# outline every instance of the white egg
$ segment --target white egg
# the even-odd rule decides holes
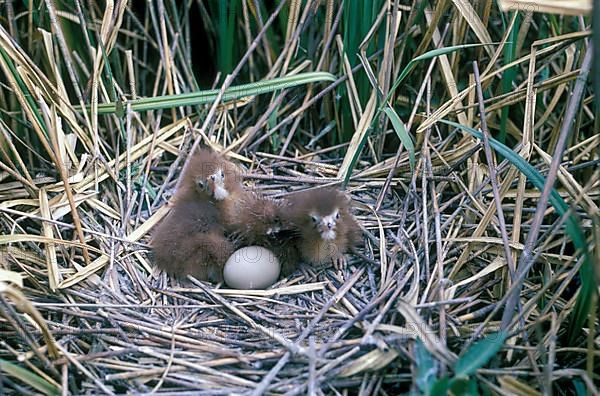
[[[280,264],[276,256],[269,250],[263,247],[257,246],[248,246],[240,249],[234,252],[227,261],[224,267],[224,279],[226,284],[232,288],[241,289],[264,289],[276,282],[279,276],[280,270]]]

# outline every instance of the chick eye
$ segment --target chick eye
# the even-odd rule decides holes
[[[204,189],[205,185],[205,183],[200,179],[197,180],[197,185],[202,189]]]
[[[319,220],[318,217],[314,216],[311,216],[312,220],[314,223],[318,223]]]
[[[341,218],[340,217],[339,211],[338,214],[337,212],[335,218],[337,219]]]
[[[224,180],[224,173],[222,170],[220,174],[221,174],[221,180]]]

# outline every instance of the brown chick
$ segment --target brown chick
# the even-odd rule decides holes
[[[305,191],[289,196],[290,207],[288,216],[298,232],[299,236],[296,241],[297,248],[301,255],[303,260],[312,265],[319,266],[333,263],[339,269],[345,261],[344,254],[356,245],[360,238],[360,228],[351,212],[351,200],[340,191],[328,187],[315,190]]]
[[[194,154],[184,172],[180,185],[173,198],[171,211],[157,227],[151,240],[151,244],[157,266],[173,276],[184,277],[189,274],[201,280],[219,282],[223,280],[223,266],[234,250],[233,244],[224,236],[224,229],[220,222],[220,213],[214,202],[225,199],[230,195],[225,182],[226,166],[218,155],[206,149],[201,149]]]
[[[208,201],[182,199],[175,201],[173,209],[162,222],[158,225],[151,241],[156,265],[163,270],[173,276],[180,277],[191,275],[201,280],[219,282],[223,281],[223,266],[234,250],[233,244],[224,235],[224,231],[218,220],[218,211],[214,205]]]
[[[239,196],[236,205],[236,216],[231,222],[231,227],[237,236],[244,240],[245,243],[253,245],[262,245],[267,242],[274,236],[281,231],[284,226],[283,219],[280,215],[282,206],[287,202],[273,199],[254,191],[246,191]]]
[[[230,162],[220,155],[208,149],[200,149],[192,158],[183,177],[179,190],[175,195],[186,194],[188,189],[194,189],[198,194],[195,198],[212,201],[218,211],[220,223],[228,233],[235,232],[239,227],[239,214],[242,209],[241,202],[248,193],[243,188],[241,175],[234,164]]]
[[[265,247],[272,251],[280,262],[282,275],[287,276],[296,269],[301,257],[295,242],[298,238],[298,234],[295,230],[289,215],[289,205],[288,201],[272,199],[254,191],[248,191],[237,200],[238,211],[235,222],[232,226],[241,246],[247,246],[256,245]]]
[[[243,193],[243,188],[241,182],[241,177],[235,166],[220,155],[209,149],[198,149],[190,160],[188,165],[184,172],[180,186],[174,197],[189,194],[191,190],[198,192],[195,198],[203,200],[209,200],[220,205],[224,202],[230,203],[235,201],[238,196]]]
[[[219,155],[214,154],[211,159],[211,166],[206,181],[206,186],[219,212],[220,221],[226,231],[231,233],[236,232],[239,226],[239,216],[244,206],[243,201],[248,198],[251,194],[244,189],[242,183],[242,177],[235,165]]]

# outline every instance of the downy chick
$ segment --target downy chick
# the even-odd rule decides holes
[[[247,245],[263,245],[286,227],[283,223],[284,218],[280,216],[282,207],[287,202],[267,197],[258,192],[252,191],[245,191],[238,198],[236,202],[236,214],[235,219],[231,219],[230,226],[235,234],[243,240]]]
[[[317,266],[332,264],[337,268],[343,267],[345,260],[344,254],[356,245],[360,238],[360,228],[351,212],[351,202],[345,194],[340,191],[330,188],[323,188],[315,190],[305,191],[291,195],[288,199],[290,204],[289,215],[299,235],[296,241],[297,248],[301,255],[303,260],[310,264]]]
[[[171,211],[162,222],[158,224],[151,241],[156,265],[173,276],[180,277],[191,275],[201,280],[219,282],[223,280],[223,266],[234,250],[234,245],[224,236],[224,229],[219,220],[220,213],[214,202],[225,199],[229,194],[224,180],[225,174],[220,157],[208,150],[201,149],[194,154],[184,172],[180,185],[173,198]]]
[[[280,262],[282,275],[287,276],[296,269],[300,260],[300,255],[295,242],[298,238],[298,234],[294,227],[289,214],[290,206],[288,201],[269,198],[255,191],[247,191],[237,200],[238,212],[234,226],[236,235],[240,241],[241,245],[247,246],[256,245],[265,247],[272,251]]]
[[[181,194],[187,195],[189,190],[195,190],[198,194],[196,198],[203,200],[208,200],[214,203],[219,203],[236,197],[243,189],[241,183],[241,178],[235,166],[220,155],[209,149],[198,149],[191,159],[187,168],[182,176],[182,180],[179,188],[175,195],[176,197]]]
[[[242,184],[242,177],[236,166],[221,156],[216,156],[216,160],[214,163],[214,170],[209,173],[207,180],[207,188],[212,192],[212,196],[219,213],[220,221],[226,232],[231,233],[236,232],[239,226],[239,218],[240,214],[243,209],[243,201],[249,193],[244,188]]]
[[[227,233],[234,233],[239,227],[239,216],[242,209],[241,202],[248,193],[243,187],[241,174],[235,165],[220,155],[208,149],[200,149],[192,159],[189,166],[190,172],[186,172],[181,184],[180,190],[193,187],[200,194],[197,199],[208,199],[214,204],[218,212],[219,222]]]

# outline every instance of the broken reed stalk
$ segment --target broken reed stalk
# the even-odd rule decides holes
[[[79,238],[60,173],[35,140],[44,137],[27,127],[36,121],[16,105],[27,90],[13,82],[0,84],[0,107],[6,109],[0,127],[0,265],[15,281],[23,280],[22,293],[40,313],[50,333],[65,352],[56,361],[48,356],[43,327],[27,320],[11,300],[2,304],[0,366],[7,361],[48,382],[48,389],[76,393],[155,393],[300,394],[311,392],[390,394],[425,391],[414,379],[425,355],[435,362],[430,379],[453,373],[455,360],[501,324],[497,315],[520,288],[519,325],[491,369],[482,369],[472,376],[480,390],[503,392],[533,388],[542,392],[584,383],[589,394],[596,392],[592,379],[596,317],[590,315],[590,334],[570,342],[565,335],[582,261],[570,251],[570,238],[563,227],[566,217],[542,219],[528,275],[518,269],[506,292],[498,283],[511,263],[505,264],[508,234],[510,253],[519,256],[540,196],[524,177],[514,184],[519,171],[507,160],[495,165],[487,146],[439,122],[457,118],[493,136],[501,128],[495,120],[504,107],[511,106],[505,130],[518,154],[539,172],[551,165],[546,149],[556,144],[569,83],[576,78],[580,44],[589,34],[586,18],[551,18],[534,13],[530,24],[514,16],[503,32],[495,22],[502,17],[492,1],[469,7],[451,1],[431,7],[423,2],[375,1],[352,15],[353,1],[295,2],[294,14],[285,14],[288,3],[241,2],[243,17],[231,9],[232,59],[242,59],[227,84],[322,68],[338,76],[331,86],[300,86],[238,101],[178,109],[175,120],[171,110],[126,111],[126,124],[116,115],[61,113],[69,157],[74,153],[79,163],[67,171],[89,252],[102,257],[82,268],[67,247]],[[349,99],[357,110],[374,88],[385,94],[403,69],[421,53],[463,43],[481,45],[418,62],[388,101],[417,143],[414,171],[394,129],[383,128],[367,138],[346,187],[365,238],[343,272],[305,267],[265,291],[235,291],[217,285],[182,283],[155,271],[147,244],[153,226],[168,212],[165,205],[188,149],[199,134],[210,139],[207,143],[249,169],[247,184],[271,197],[284,197],[298,190],[339,185],[338,173],[356,126],[350,116]],[[43,92],[65,92],[66,97],[43,97],[58,109],[91,93],[81,82],[95,80],[98,102],[159,97],[168,92],[192,92],[219,78],[195,81],[198,65],[192,65],[198,10],[208,37],[222,30],[211,2],[188,2],[178,9],[170,2],[146,4],[142,9],[128,5],[119,30],[104,9],[47,1],[38,8],[7,1],[6,13],[10,34],[0,25],[2,49],[33,86]],[[593,117],[587,109],[577,115],[582,128],[565,150],[569,163],[559,173],[558,195],[572,202],[567,214],[580,217],[583,233],[590,230],[588,213],[597,207],[599,139],[588,132]],[[56,245],[57,268],[64,280],[54,292],[49,289],[46,245]],[[542,117],[521,132],[523,108],[535,112],[534,93],[548,97]],[[3,384],[7,393],[30,394],[33,387],[13,375]],[[42,48],[32,32],[44,33],[62,29],[57,47]],[[502,62],[513,28],[518,32],[518,58]],[[498,94],[506,70],[516,70],[512,93]],[[90,38],[115,36],[116,45],[98,49]],[[479,78],[471,76],[472,60],[488,65]],[[36,189],[47,191],[48,201],[41,215]],[[95,153],[91,137],[103,154],[95,166],[87,162]],[[343,86],[352,78],[357,93],[349,98]],[[43,237],[43,224],[52,226],[54,238]],[[593,90],[588,90],[580,103],[590,106]],[[416,354],[417,337],[426,345],[421,355]],[[478,79],[489,98],[477,94]],[[330,46],[338,38],[344,53]],[[49,6],[56,18],[47,20]],[[540,336],[534,329],[551,329]]]
[[[522,286],[522,281],[526,278],[529,271],[534,262],[532,255],[542,223],[551,191],[555,183],[559,167],[562,161],[567,141],[577,114],[580,109],[580,104],[591,66],[593,46],[589,41],[582,63],[581,68],[567,106],[552,160],[548,173],[547,173],[543,191],[538,200],[535,213],[529,233],[519,260],[518,269],[522,280],[518,282],[518,287],[514,288],[510,293],[503,312],[501,323],[501,329],[508,330],[514,314],[514,311],[518,303]]]

